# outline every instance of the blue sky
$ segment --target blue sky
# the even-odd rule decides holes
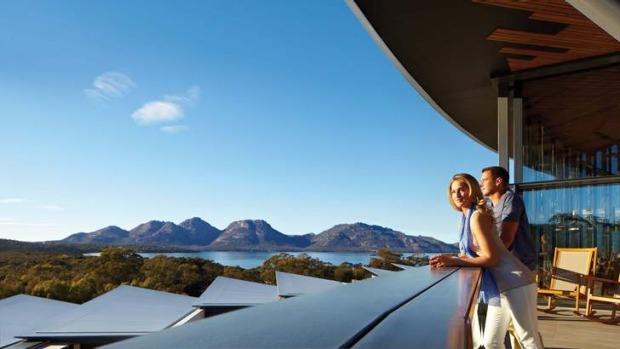
[[[412,235],[427,235],[449,242],[456,241],[456,214],[446,202],[447,182],[454,172],[469,172],[479,177],[480,168],[497,163],[496,155],[461,133],[429,106],[397,71],[342,0],[305,0],[105,1],[7,0],[0,2],[0,212],[0,237],[25,241],[58,240],[78,231],[90,232],[112,224],[128,230],[151,219],[178,222],[198,216],[220,229],[239,219],[263,219],[285,234],[319,233],[337,224],[360,222],[388,227]]]

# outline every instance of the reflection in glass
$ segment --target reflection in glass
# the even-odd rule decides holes
[[[620,259],[620,182],[611,184],[596,184],[554,188],[523,189],[519,191],[523,197],[530,222],[532,235],[534,234],[539,254],[538,266],[542,269],[549,269],[555,247],[598,247],[599,264],[597,273],[604,274],[618,271],[606,270]]]

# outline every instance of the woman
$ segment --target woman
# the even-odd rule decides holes
[[[516,334],[523,348],[543,348],[538,333],[538,322],[536,312],[536,288],[534,274],[506,249],[495,230],[492,213],[487,206],[477,181],[474,177],[468,174],[458,174],[453,176],[448,188],[449,202],[454,209],[463,213],[460,228],[460,246],[461,254],[457,256],[439,255],[430,259],[431,267],[450,267],[459,266],[483,267],[483,273],[480,290],[481,297],[488,306],[482,343],[486,349],[503,348],[508,325],[512,319]]]

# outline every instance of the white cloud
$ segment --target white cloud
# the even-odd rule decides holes
[[[135,122],[142,125],[149,125],[175,122],[184,117],[184,106],[193,106],[200,98],[201,91],[199,86],[193,86],[183,95],[165,95],[162,100],[151,101],[146,103],[131,115]],[[176,125],[162,126],[159,130],[169,133],[176,133],[189,130],[186,126]]]
[[[84,90],[84,93],[91,98],[98,101],[106,101],[112,98],[119,98],[125,96],[133,90],[135,86],[134,82],[127,76],[121,73],[110,71],[96,77],[92,84],[93,88]]]
[[[182,132],[189,131],[189,128],[187,126],[181,125],[173,125],[169,126],[164,126],[160,128],[161,131],[166,133],[170,133],[173,134]]]
[[[15,220],[11,218],[1,217],[0,218],[0,225],[3,222],[11,222]]]
[[[181,96],[173,95],[168,95],[164,96],[164,100],[177,104],[184,105],[194,105],[200,99],[201,91],[200,86],[193,86],[189,88],[185,95],[179,95]]]
[[[137,123],[146,125],[175,121],[183,117],[183,111],[181,107],[175,103],[163,101],[154,101],[146,103],[132,114],[132,117]]]
[[[0,204],[21,203],[26,201],[24,199],[16,198],[9,198],[7,199],[0,199]]]
[[[56,211],[60,211],[64,210],[64,208],[54,205],[40,205],[36,207],[44,210]]]

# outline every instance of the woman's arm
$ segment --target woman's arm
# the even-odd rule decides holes
[[[499,261],[499,252],[493,241],[494,227],[492,217],[476,211],[472,215],[470,222],[470,229],[478,244],[480,249],[477,257],[470,258],[465,256],[459,256],[459,257],[443,255],[433,257],[430,262],[432,267],[451,267],[455,266],[488,267],[494,267]]]

